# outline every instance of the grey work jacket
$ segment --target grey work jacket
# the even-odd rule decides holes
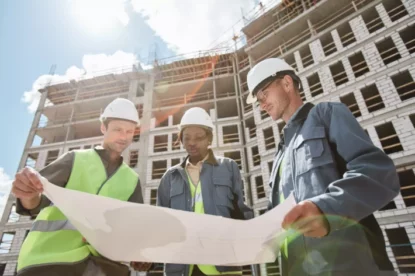
[[[339,103],[320,103],[315,106],[308,104],[303,105],[289,121],[283,131],[282,142],[276,155],[270,180],[271,191],[270,208],[278,206],[279,190],[279,183],[284,183],[283,190],[285,198],[292,192],[297,203],[306,200],[311,201],[317,205],[329,221],[330,232],[325,238],[312,238],[300,236],[288,245],[288,259],[283,260],[283,275],[328,275],[332,276],[347,275],[396,275],[385,251],[385,242],[380,228],[372,214],[390,202],[399,192],[399,181],[393,161],[381,150],[375,146],[346,106]],[[280,179],[278,172],[284,150],[284,165]],[[290,186],[294,190],[286,190]]]
[[[208,159],[203,163],[200,178],[204,208],[206,214],[221,216],[228,218],[239,219],[248,219],[253,217],[253,211],[243,203],[243,188],[239,168],[235,161],[228,158],[214,156],[210,149]],[[183,163],[177,165],[167,170],[161,180],[158,191],[157,205],[163,207],[186,211],[192,211],[192,200],[189,186],[188,177],[185,170],[186,158]],[[165,276],[180,276],[189,274],[189,265],[179,264],[165,264]],[[221,272],[241,270],[241,267],[232,267],[216,266],[217,270]]]

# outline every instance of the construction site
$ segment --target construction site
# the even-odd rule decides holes
[[[261,216],[267,209],[271,168],[280,138],[280,133],[285,124],[282,120],[274,122],[267,114],[255,106],[246,104],[248,89],[246,81],[249,69],[261,60],[271,57],[281,57],[296,69],[301,79],[303,88],[302,99],[315,104],[324,101],[342,102],[346,104],[375,144],[392,158],[398,171],[401,188],[400,194],[386,206],[375,213],[386,240],[388,254],[398,275],[415,274],[415,30],[415,0],[291,0],[265,7],[241,29],[246,44],[226,51],[216,49],[195,54],[191,57],[176,57],[157,60],[152,69],[144,70],[139,66],[118,69],[114,72],[103,73],[92,78],[60,83],[52,83],[40,90],[41,96],[18,168],[28,166],[40,170],[68,151],[92,148],[100,144],[102,138],[99,117],[106,105],[119,96],[134,101],[142,124],[136,130],[133,143],[123,154],[125,162],[139,174],[145,203],[155,205],[160,179],[167,169],[183,161],[186,153],[181,144],[177,143],[178,125],[184,112],[194,106],[203,107],[211,116],[215,126],[212,148],[216,154],[234,159],[238,164],[242,175],[245,202],[255,210],[255,216]],[[10,194],[0,225],[0,275],[16,275],[16,267],[19,250],[33,222],[30,218],[16,215],[15,198]],[[251,266],[244,267],[244,275],[280,276],[278,260],[274,263],[262,264],[253,272]],[[162,275],[162,270],[148,272],[148,275]]]

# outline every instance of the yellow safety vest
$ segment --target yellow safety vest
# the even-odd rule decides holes
[[[196,188],[186,170],[188,178],[190,190],[191,191],[192,203],[193,212],[201,214],[204,214],[204,207],[201,188],[201,184],[200,180]],[[222,274],[220,275],[233,274],[241,274],[242,276],[242,271],[224,272],[219,272],[214,265],[197,265],[201,272],[202,272],[206,275],[217,275]],[[191,275],[193,271],[194,265],[190,265],[189,272],[189,276]]]
[[[18,259],[18,265],[17,270],[20,271],[34,266],[63,263],[73,263],[81,261],[91,255],[99,255],[97,251],[90,245],[83,242],[82,236],[72,225],[61,211],[55,206],[48,206],[40,212],[35,221],[30,232],[22,245]],[[133,193],[136,187],[138,180],[138,174],[123,162],[119,169],[108,179],[106,170],[99,155],[94,149],[76,151],[73,167],[66,188],[70,189],[117,199],[127,201]]]

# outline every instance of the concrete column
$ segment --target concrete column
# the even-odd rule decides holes
[[[147,174],[151,174],[151,169],[152,165],[151,162],[147,162],[149,154],[150,135],[149,135],[152,111],[152,105],[154,89],[154,76],[150,75],[145,85],[145,90],[143,100],[143,113],[142,118],[140,118],[141,125],[140,126],[140,137],[139,154],[138,171],[140,176],[141,186],[143,190],[146,186],[147,178]]]
[[[38,107],[34,115],[34,117],[31,128],[29,132],[28,138],[25,145],[24,150],[25,151],[30,148],[33,143],[37,128],[44,108],[48,93],[48,89],[46,89],[42,92],[41,93],[41,97],[39,102]],[[22,155],[22,157],[19,163],[19,165],[18,170],[19,170],[24,167],[26,162],[25,155]]]

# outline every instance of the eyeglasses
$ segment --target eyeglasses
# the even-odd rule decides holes
[[[278,79],[274,79],[267,84],[258,92],[256,96],[257,100],[257,106],[259,106],[261,105],[266,101],[268,92],[267,89],[270,86]]]

